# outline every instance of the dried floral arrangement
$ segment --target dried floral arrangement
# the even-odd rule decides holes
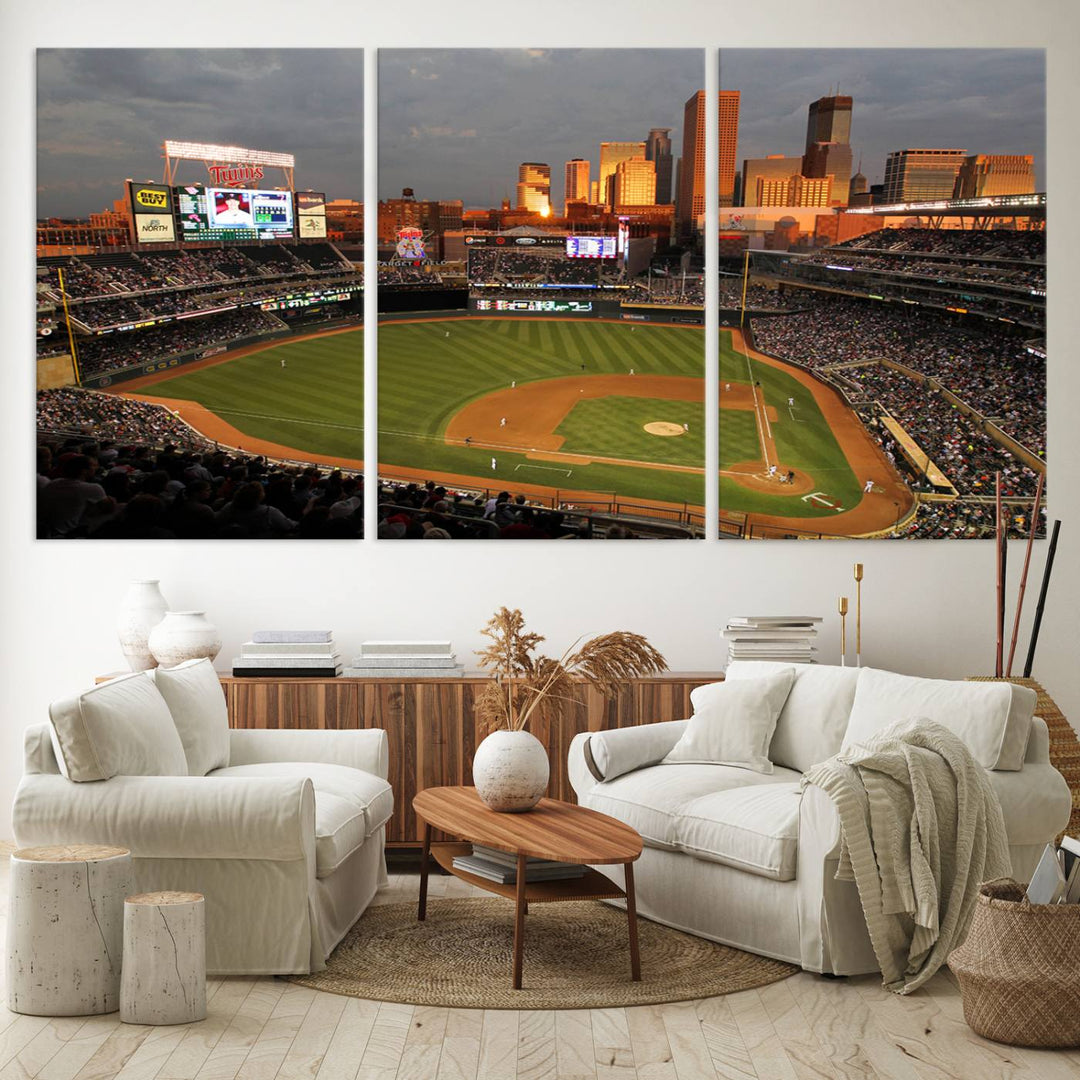
[[[582,680],[607,697],[615,691],[617,684],[628,679],[654,674],[667,668],[665,658],[641,635],[620,631],[597,636],[581,644],[580,637],[556,660],[535,652],[544,639],[541,635],[526,631],[523,612],[502,607],[481,631],[492,643],[478,654],[480,667],[492,671],[494,678],[479,695],[475,709],[482,728],[487,732],[501,729],[522,731],[540,707],[552,718],[561,716],[569,706],[577,704],[571,693],[574,680]]]

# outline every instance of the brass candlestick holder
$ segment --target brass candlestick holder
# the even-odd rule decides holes
[[[863,579],[863,564],[859,563],[854,563],[854,579],[856,583],[856,666],[861,668],[861,583]]]
[[[838,609],[841,619],[841,666],[846,666],[846,618],[848,611],[848,597],[842,596],[838,598]]]

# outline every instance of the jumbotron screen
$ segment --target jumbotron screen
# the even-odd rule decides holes
[[[618,239],[614,236],[567,236],[566,241],[566,256],[572,258],[615,258],[617,254],[616,245]]]
[[[189,241],[277,239],[294,236],[294,213],[292,192],[226,188],[205,188],[196,186],[176,188],[176,202],[181,238]]]

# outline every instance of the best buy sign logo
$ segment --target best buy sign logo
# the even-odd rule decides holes
[[[167,194],[164,190],[140,189],[135,192],[135,200],[139,205],[154,208],[164,209],[167,205]]]

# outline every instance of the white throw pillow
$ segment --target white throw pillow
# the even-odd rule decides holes
[[[773,773],[773,765],[767,754],[779,715],[794,681],[794,670],[788,667],[775,674],[759,678],[717,683],[696,688],[690,695],[694,711],[680,740],[661,763],[710,763],[747,768],[763,774]]]
[[[189,776],[203,776],[215,769],[228,767],[230,759],[230,742],[227,705],[220,681],[211,661],[207,659],[198,659],[185,662],[169,669],[157,668],[151,673],[155,683],[166,702],[183,745]]]
[[[58,762],[62,772],[68,779],[78,782],[104,780],[116,775],[151,775],[182,776],[188,774],[184,748],[166,702],[146,673],[138,672],[108,681],[67,699],[51,704],[49,710]]]
[[[777,765],[803,772],[815,764],[828,759],[840,750],[849,724],[860,668],[812,664],[794,666],[762,661],[733,661],[726,669],[725,680],[740,680],[757,678],[791,668],[794,672],[794,683],[778,718],[768,757]]]
[[[897,721],[912,718],[927,718],[941,724],[960,738],[983,768],[1016,772],[1023,766],[1037,695],[1032,689],[1011,684],[941,680],[908,676],[871,668],[863,668],[859,678],[844,747],[863,741]]]

